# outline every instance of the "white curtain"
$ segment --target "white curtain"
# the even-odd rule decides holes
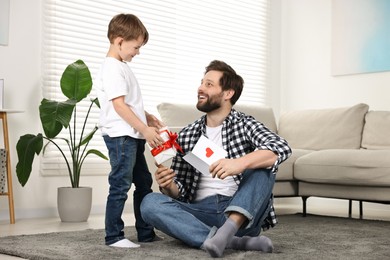
[[[150,35],[149,42],[140,49],[141,54],[135,57],[129,65],[134,72],[140,84],[146,110],[158,116],[156,105],[161,102],[189,103],[195,106],[198,87],[206,66],[214,59],[223,60],[233,67],[244,79],[245,83],[243,93],[238,103],[255,104],[267,104],[269,36],[269,0],[228,0],[220,1],[198,0],[43,0],[42,84],[44,96],[50,99],[65,100],[60,89],[59,82],[63,71],[67,65],[79,59],[85,62],[94,76],[108,49],[107,28],[110,18],[119,13],[132,13],[138,16],[147,28]],[[66,174],[64,162],[55,147],[48,147],[41,161],[41,170],[44,175]],[[84,163],[83,174],[107,174],[109,167],[108,162],[92,155]],[[105,152],[106,148],[99,133],[98,133],[89,146]],[[99,111],[96,109],[91,113],[88,128],[92,129],[98,122]],[[86,101],[82,110],[86,111],[89,104]],[[92,91],[91,96],[96,96]],[[63,137],[67,137],[66,131]]]

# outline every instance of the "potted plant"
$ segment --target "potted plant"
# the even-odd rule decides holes
[[[18,161],[16,167],[16,171],[19,182],[23,187],[26,184],[30,176],[35,155],[39,155],[43,147],[43,154],[47,145],[52,144],[59,150],[66,164],[70,180],[71,187],[62,187],[58,188],[58,209],[60,217],[62,221],[86,221],[90,213],[92,198],[92,187],[79,187],[80,176],[85,158],[90,154],[94,154],[104,159],[109,160],[103,153],[95,149],[87,150],[89,143],[98,129],[96,125],[91,132],[87,134],[84,132],[90,111],[93,105],[100,107],[97,98],[91,100],[91,103],[82,124],[82,129],[77,123],[77,104],[86,98],[89,94],[92,88],[92,80],[90,72],[86,64],[82,60],[79,60],[67,66],[62,75],[60,83],[62,93],[69,99],[61,102],[43,98],[39,107],[40,118],[44,134],[40,133],[36,135],[32,134],[26,134],[20,137],[16,146],[18,157]],[[78,193],[86,193],[88,196],[85,201],[89,204],[89,208],[83,209],[75,203],[81,202],[81,195]],[[69,134],[69,139],[57,137],[64,128],[68,130]],[[71,192],[77,194],[69,195],[71,198],[63,198],[64,193]],[[76,219],[76,213],[83,213],[80,219]],[[59,146],[60,142],[65,142],[67,146]],[[69,203],[64,210],[62,203]],[[81,129],[79,136],[76,129]],[[74,210],[75,212],[68,212],[68,210]],[[44,146],[44,140],[48,141]]]

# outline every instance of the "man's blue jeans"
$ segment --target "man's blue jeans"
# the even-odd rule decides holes
[[[145,140],[132,138],[128,136],[116,137],[112,138],[108,136],[103,136],[104,140],[108,149],[111,167],[111,171],[108,178],[109,186],[109,194],[107,199],[105,221],[105,229],[106,233],[105,242],[109,245],[118,241],[124,239],[124,223],[121,216],[128,196],[128,192],[133,182],[135,186],[135,190],[133,196],[133,204],[136,222],[135,224],[137,231],[138,241],[145,242],[153,240],[155,236],[153,226],[149,225],[142,219],[140,211],[140,205],[144,197],[148,194],[152,192],[151,186],[153,181],[144,156],[145,144]]]
[[[218,228],[224,224],[227,218],[227,213],[232,211],[241,213],[249,219],[237,233],[236,236],[256,236],[260,234],[261,230],[261,225],[268,214],[271,206],[270,201],[275,180],[275,175],[266,169],[257,169],[255,170],[246,170],[243,175],[243,178],[236,193],[233,197],[218,195],[208,197],[198,202],[186,203],[173,199],[163,194],[157,193],[151,193],[146,196],[141,204],[141,208],[142,216],[145,221],[165,233],[182,241],[190,246],[200,248],[206,239],[213,236]]]

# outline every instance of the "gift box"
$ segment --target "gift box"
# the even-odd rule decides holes
[[[168,128],[164,128],[160,129],[160,135],[164,141],[164,142],[161,146],[151,149],[151,153],[155,160],[157,164],[161,164],[176,156],[177,150],[182,151],[181,147],[177,144],[176,140],[178,136],[177,133],[174,133],[168,130]]]

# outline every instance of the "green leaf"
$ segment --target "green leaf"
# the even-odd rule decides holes
[[[99,151],[95,149],[90,149],[89,151],[88,149],[86,156],[90,154],[94,154],[100,157],[101,158],[106,159],[104,160],[108,160],[108,159],[104,154]]]
[[[77,60],[77,61],[67,66],[65,70],[62,75],[60,83],[61,85],[61,89],[63,93],[67,98],[76,100],[78,102],[85,98],[91,92],[92,88],[92,78],[89,70],[85,63],[81,60]]]
[[[98,128],[96,125],[93,130],[86,136],[83,138],[79,146],[85,145],[87,143],[92,139],[95,133],[98,129]]]
[[[91,99],[91,104],[85,117],[80,136],[76,136],[78,132],[73,129],[80,129],[80,125],[77,125],[78,120],[80,116],[78,114],[76,119],[72,117],[78,103],[88,96],[92,88],[92,80],[90,72],[88,68],[83,61],[79,60],[69,65],[65,70],[61,78],[61,90],[68,100],[61,102],[43,98],[39,107],[40,118],[45,135],[40,134],[36,136],[31,134],[26,135],[21,137],[17,145],[18,156],[17,171],[19,182],[24,186],[28,180],[30,175],[35,154],[39,154],[43,149],[43,154],[46,148],[49,143],[55,146],[61,154],[66,164],[71,182],[72,187],[78,187],[81,168],[86,155],[94,154],[104,159],[109,160],[103,153],[93,149],[88,151],[84,154],[84,150],[80,153],[79,147],[84,145],[85,152],[89,142],[98,129],[96,126],[89,134],[84,137],[84,131],[91,109],[94,104],[100,108],[99,100],[97,98]],[[56,137],[64,128],[71,128],[69,139]],[[64,150],[55,142],[59,140],[68,144]],[[75,146],[74,142],[81,139],[79,146]],[[50,142],[43,146],[43,139],[46,139]],[[74,122],[75,125],[71,125],[73,118]]]
[[[76,102],[75,100],[68,100],[64,102],[60,102],[44,99],[43,99],[39,108],[41,121],[43,129],[47,138],[53,138],[57,136],[61,131],[63,127],[68,128]]]
[[[32,165],[34,158],[35,154],[39,155],[39,154],[42,149],[43,143],[43,138],[41,133],[36,136],[31,134],[27,134],[22,136],[21,136],[18,142],[16,147],[18,156],[18,162],[16,166],[16,171],[19,182],[23,187],[28,180],[32,169]]]
[[[95,99],[91,99],[91,102],[95,103],[95,104],[99,109],[100,107],[100,103],[98,99],[99,98],[93,98]]]

